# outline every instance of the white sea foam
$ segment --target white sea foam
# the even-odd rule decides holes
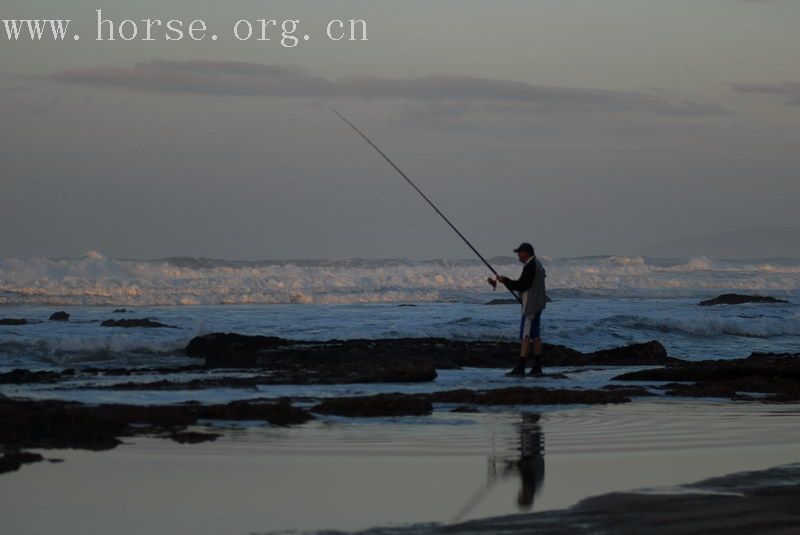
[[[146,261],[110,258],[94,251],[78,258],[0,258],[0,304],[155,305],[241,304],[254,303],[366,303],[410,301],[434,301],[452,298],[453,293],[486,292],[486,268],[476,261],[427,261],[350,259],[346,260],[240,262],[197,258],[175,258]],[[603,295],[665,295],[698,296],[720,291],[794,292],[800,289],[800,261],[784,260],[754,261],[717,261],[704,258],[672,260],[611,256],[543,260],[548,272],[547,287]],[[495,259],[499,271],[514,276],[520,271],[515,259]]]

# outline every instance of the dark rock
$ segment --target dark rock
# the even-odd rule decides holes
[[[270,400],[265,401],[255,400],[237,401],[222,405],[199,406],[194,408],[198,418],[217,420],[262,420],[276,426],[287,426],[301,424],[314,418],[306,411],[295,407],[284,401],[275,402]]]
[[[610,390],[628,397],[644,397],[655,396],[655,394],[645,388],[641,387],[633,387],[622,385],[607,385],[603,387],[603,390]]]
[[[7,325],[12,326],[25,325],[29,323],[26,319],[8,318],[0,318],[0,325]]]
[[[313,418],[309,413],[284,402],[254,400],[207,406],[193,404],[158,406],[110,405],[85,405],[78,403],[52,400],[36,401],[1,398],[0,406],[0,444],[7,452],[26,448],[75,448],[93,450],[104,450],[113,448],[121,443],[119,438],[144,434],[182,431],[201,420],[262,420],[274,425],[284,426],[303,423]]]
[[[23,369],[16,369],[10,372],[0,373],[0,384],[16,384],[39,383],[54,383],[61,379],[63,372],[43,371],[31,371]]]
[[[177,327],[168,325],[145,318],[141,319],[126,319],[116,320],[112,319],[106,320],[101,323],[101,326],[106,327],[111,327],[134,328],[140,327],[149,328],[177,328]]]
[[[698,361],[694,362],[685,361],[662,368],[635,371],[616,376],[614,380],[632,381],[636,380],[674,382],[675,381],[716,381],[745,379],[757,376],[763,376],[786,379],[794,381],[800,381],[800,359],[767,359],[759,357],[755,358],[728,360]]]
[[[759,399],[770,401],[792,401],[800,399],[800,359],[790,355],[772,355],[755,353],[746,359],[684,362],[662,368],[636,371],[617,376],[613,380],[630,381],[661,381],[674,383],[665,386],[668,395],[683,397],[719,397],[733,399],[751,399],[745,393],[759,393],[771,395]],[[695,384],[673,384],[676,382],[690,382]]]
[[[291,341],[275,337],[217,333],[192,339],[186,349],[186,355],[204,358],[207,367],[244,368],[259,368],[273,372],[269,384],[311,384],[413,382],[426,382],[436,379],[436,371],[433,365],[406,350],[401,357],[398,352],[382,351],[376,347],[375,341],[368,340],[317,342],[305,342]]]
[[[519,303],[516,299],[506,298],[495,298],[483,304],[485,305],[519,305]]]
[[[165,436],[176,442],[183,444],[195,444],[209,441],[213,441],[222,436],[221,434],[184,431],[186,432],[174,432]]]
[[[12,450],[6,450],[0,449],[0,473],[15,471],[19,469],[24,464],[28,464],[43,461],[44,459],[42,455],[26,451]]]
[[[64,459],[60,458],[48,458],[46,459],[49,463],[54,464],[60,463],[64,462]]]
[[[116,309],[111,312],[113,313],[124,313],[131,312],[124,308],[119,308],[121,309]]]
[[[172,408],[164,408],[163,412],[147,407],[116,406],[108,405],[96,407],[58,401],[6,401],[0,403],[0,420],[7,423],[0,430],[0,443],[16,447],[55,448],[74,448],[94,450],[111,449],[120,443],[119,437],[135,434],[129,424],[140,423],[160,427],[185,426],[193,424],[196,419],[186,412],[179,412]]]
[[[418,305],[414,304],[403,303],[396,306],[401,307],[415,307]]]
[[[391,370],[391,373],[379,373],[389,376],[406,367],[430,370],[439,369],[458,369],[463,367],[504,368],[512,366],[518,357],[519,342],[469,341],[429,338],[331,340],[324,342],[292,341],[274,337],[244,335],[225,333],[215,333],[192,339],[185,349],[187,355],[204,359],[207,367],[254,368],[295,372],[301,374],[324,369],[324,375],[335,376],[337,370],[347,370],[343,375],[360,376],[368,370]],[[584,354],[566,347],[544,344],[542,362],[544,366],[603,365],[662,365],[680,360],[668,357],[661,343],[651,342]]]
[[[477,413],[480,411],[475,407],[463,405],[454,408],[449,412],[458,413]]]
[[[390,394],[381,394],[370,396],[350,397],[327,399],[312,408],[312,412],[337,415],[359,417],[406,416],[417,416],[431,414],[433,408],[430,401],[419,396],[396,393]]]
[[[60,311],[53,313],[49,318],[49,320],[54,321],[68,321],[70,316],[70,315],[64,311]]]
[[[191,357],[204,358],[208,366],[233,367],[250,367],[257,363],[257,354],[265,350],[292,344],[289,340],[268,336],[251,336],[232,333],[214,333],[206,335],[195,337],[188,344],[185,349],[185,354]]]
[[[703,301],[697,304],[700,306],[710,306],[724,304],[734,305],[746,303],[790,303],[787,301],[768,296],[734,294],[723,294],[715,298]]]
[[[677,397],[723,398],[728,399],[737,399],[738,395],[736,389],[730,386],[725,381],[711,383],[693,383],[689,384],[679,383],[671,383],[664,386],[667,395]]]
[[[756,352],[752,352],[748,359],[749,360],[768,360],[791,359],[800,359],[800,353],[774,353]]]
[[[703,381],[691,384],[679,383],[671,383],[664,386],[669,396],[684,397],[712,397],[739,400],[749,400],[756,399],[772,402],[790,402],[800,400],[800,382],[768,376],[753,376],[739,379],[715,381]],[[767,396],[752,396],[751,393],[764,394],[771,394]]]
[[[198,351],[195,338],[187,349],[187,354],[204,357],[208,366],[263,367],[271,369],[284,369],[295,366],[300,370],[329,365],[355,368],[370,366],[378,369],[387,366],[403,366],[408,363],[418,366],[424,364],[426,368],[455,369],[463,366],[504,367],[518,351],[518,344],[487,342],[470,342],[431,338],[331,340],[326,342],[288,341],[270,337],[254,337],[220,334],[211,336],[214,344],[222,340],[222,347],[217,346],[210,351]]]
[[[681,362],[677,359],[672,359],[667,356],[666,350],[662,344],[654,340],[644,343],[634,344],[622,347],[615,348],[597,351],[587,355],[587,361],[592,364],[615,365],[653,365],[664,364],[667,362]]]
[[[426,395],[431,401],[441,403],[455,403],[471,405],[548,405],[571,404],[604,404],[629,402],[630,398],[622,393],[614,391],[592,390],[552,389],[537,387],[513,387],[509,388],[476,391],[467,389],[438,392]]]

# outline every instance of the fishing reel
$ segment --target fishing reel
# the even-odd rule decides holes
[[[493,291],[495,291],[497,286],[497,281],[495,280],[490,277],[488,278],[487,279],[487,283],[488,282],[491,287],[492,285]]]

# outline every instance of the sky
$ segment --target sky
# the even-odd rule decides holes
[[[507,255],[520,241],[529,241],[545,256],[634,254],[652,244],[685,236],[765,226],[800,228],[800,36],[800,2],[785,0],[459,0],[195,1],[56,1],[3,0],[0,18],[69,18],[82,39],[63,42],[0,41],[0,256],[78,256],[90,250],[117,257],[200,256],[233,259],[326,258],[466,258],[471,253],[380,156],[332,113],[335,107],[360,127],[407,172],[486,256]],[[97,8],[109,19],[205,19],[218,41],[94,41]],[[237,42],[230,29],[238,19],[301,19],[299,35],[312,35],[293,49],[280,47],[278,35],[268,42]],[[368,41],[334,42],[324,38],[325,23],[334,19],[365,19]]]

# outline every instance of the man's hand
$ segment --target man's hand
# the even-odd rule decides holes
[[[498,275],[496,279],[497,281],[498,282],[504,284],[509,280],[507,277]]]

